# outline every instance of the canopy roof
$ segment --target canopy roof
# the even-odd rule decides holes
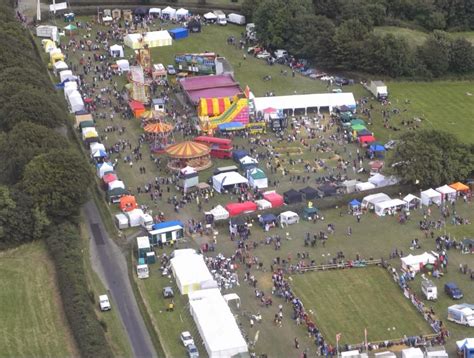
[[[272,208],[272,204],[268,201],[264,199],[258,199],[260,200],[255,200],[255,202],[257,205],[259,210],[263,210],[267,209]]]
[[[393,209],[399,207],[404,207],[406,204],[406,202],[400,199],[392,199],[384,201],[375,203],[375,211],[377,215],[381,216],[385,215],[386,210],[391,209]]]
[[[387,194],[383,193],[377,193],[375,194],[369,195],[363,198],[362,203],[362,205],[366,206],[369,204],[377,204],[375,203],[386,201],[391,199]]]
[[[433,255],[429,253],[425,252],[423,254],[417,255],[410,255],[401,258],[402,264],[402,266],[406,269],[410,268],[415,271],[419,271],[420,269],[420,264],[426,265],[427,264],[433,264],[436,262],[437,258]]]
[[[171,267],[179,289],[182,295],[200,289],[202,284],[214,280],[204,260],[203,256],[186,250],[184,254],[175,255],[171,260]],[[175,252],[181,250],[175,250]]]
[[[262,179],[266,179],[267,177],[263,170],[262,170],[258,168],[252,168],[247,174],[255,180]]]
[[[366,129],[364,130],[368,129],[362,124],[356,123],[358,124],[352,124],[351,126],[352,130],[357,131],[363,130]]]
[[[220,193],[221,193],[224,187],[227,186],[231,186],[241,184],[247,184],[248,180],[240,174],[236,172],[224,172],[226,173],[221,173],[212,177],[213,186],[216,191]]]
[[[457,182],[450,185],[449,186],[457,191],[466,192],[470,190],[470,188],[466,185],[460,182]]]
[[[246,354],[248,350],[246,341],[245,341],[232,313],[227,303],[218,289],[207,289],[190,293],[189,298],[190,310],[205,346],[208,356],[212,358],[236,356],[240,354]]]
[[[316,197],[317,197],[318,193],[319,192],[315,189],[309,186],[304,188],[299,190],[299,191],[305,195],[305,199],[308,200],[310,200]]]
[[[443,194],[455,194],[456,192],[456,190],[447,185],[446,185],[436,188],[436,192],[437,191]]]
[[[187,141],[179,143],[170,146],[165,149],[165,151],[170,157],[175,158],[181,158],[183,159],[200,157],[209,154],[210,149],[207,145],[191,141]]]
[[[352,207],[356,207],[361,205],[361,201],[360,203],[357,199],[353,199],[353,200],[349,202],[349,205]]]
[[[367,143],[374,142],[376,140],[374,136],[372,135],[365,135],[367,136],[362,136],[358,138],[360,143]]]
[[[249,164],[258,164],[258,161],[255,159],[247,155],[248,156],[245,156],[240,159],[240,163],[244,165]]]
[[[144,128],[144,131],[148,133],[166,133],[171,132],[173,128],[172,125],[166,123],[160,122],[156,123],[151,123],[147,124]]]
[[[410,194],[406,195],[403,199],[406,203],[409,203],[415,200],[416,201],[421,201],[421,199],[416,196],[412,194]]]
[[[210,213],[214,218],[214,220],[224,220],[229,218],[229,214],[227,210],[222,206],[221,205],[217,205],[216,207],[209,211],[209,215]]]
[[[268,191],[263,194],[264,199],[271,203],[271,204],[273,208],[278,207],[283,205],[284,201],[284,200],[283,196],[274,191]]]
[[[355,186],[357,191],[364,191],[374,189],[376,186],[373,184],[369,182],[358,182]]]
[[[365,121],[359,118],[357,118],[350,121],[351,126],[357,125],[361,125],[365,126]]]

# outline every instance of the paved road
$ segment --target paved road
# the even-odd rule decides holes
[[[135,357],[158,357],[154,348],[149,334],[147,330],[135,299],[130,282],[125,258],[120,249],[113,240],[109,238],[106,232],[96,205],[91,199],[84,205],[84,212],[87,219],[90,236],[90,248],[91,262],[94,270],[96,271],[111,295],[112,306],[119,314],[127,334]]]

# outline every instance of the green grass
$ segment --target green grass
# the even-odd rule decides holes
[[[412,46],[418,46],[423,44],[429,36],[429,33],[424,32],[407,28],[392,26],[380,26],[374,28],[375,34],[382,35],[393,34],[394,36],[406,39]],[[466,32],[452,32],[447,34],[453,38],[458,38],[462,37],[474,44],[474,31],[470,31]]]
[[[107,329],[105,334],[116,357],[128,357],[132,356],[132,352],[130,344],[123,325],[116,309],[115,310],[113,301],[111,302],[113,310],[105,312],[101,312],[97,303],[99,295],[103,294],[107,292],[101,280],[95,271],[91,267],[89,252],[89,237],[84,222],[81,226],[81,235],[83,239],[85,248],[84,253],[84,265],[86,272],[89,286],[88,289],[92,291],[94,295],[94,304],[96,309],[96,313],[99,319],[105,323]],[[109,299],[111,299],[110,294],[109,295]]]
[[[341,344],[354,344],[364,340],[364,328],[368,328],[368,341],[376,341],[401,338],[405,335],[409,336],[432,333],[431,329],[408,300],[403,296],[398,286],[383,268],[375,267],[369,267],[360,269],[342,270],[336,270],[324,272],[314,272],[293,276],[292,286],[295,292],[301,299],[307,311],[311,309],[314,320],[328,341],[335,345],[335,338],[338,333],[342,334]]]
[[[44,243],[25,244],[15,249],[0,252],[0,310],[0,357],[48,357],[71,356],[77,355],[75,345],[65,319],[59,294],[56,284],[54,267],[48,256]]]
[[[393,217],[379,218],[372,214],[364,216],[359,226],[351,215],[339,215],[346,207],[322,212],[326,219],[315,224],[306,222],[283,229],[273,229],[270,234],[278,234],[284,237],[289,233],[293,240],[284,240],[282,250],[277,252],[270,246],[261,245],[249,253],[259,257],[267,270],[274,257],[296,256],[297,252],[308,251],[317,263],[324,263],[339,251],[343,251],[347,258],[353,258],[358,253],[366,257],[387,257],[394,248],[410,253],[409,244],[414,237],[422,239],[423,250],[432,250],[435,242],[425,239],[416,226],[422,216],[421,212],[412,212],[412,221],[405,225],[399,225]],[[472,122],[472,97],[465,96],[465,92],[472,91],[472,82],[437,82],[427,83],[405,82],[388,82],[392,108],[398,108],[403,112],[392,119],[394,125],[406,130],[401,124],[402,119],[425,118],[419,125],[423,128],[440,127],[459,135],[461,139],[471,142]],[[242,86],[248,84],[258,96],[268,91],[284,94],[327,91],[323,83],[299,76],[293,78],[280,76],[281,66],[267,66],[265,62],[248,56],[247,60],[243,60],[243,52],[225,44],[229,35],[239,36],[243,28],[235,26],[220,27],[210,26],[204,28],[203,33],[193,35],[188,39],[174,42],[173,46],[153,50],[153,63],[174,63],[174,54],[185,52],[215,51],[229,59]],[[298,337],[302,348],[309,348],[314,354],[314,343],[308,338],[304,329],[296,326],[290,318],[291,307],[276,299],[274,306],[267,309],[260,306],[254,296],[254,289],[242,281],[240,286],[229,292],[238,292],[242,300],[241,312],[235,312],[244,329],[252,339],[258,331],[260,337],[256,346],[256,353],[266,353],[270,356],[293,356],[297,353],[292,344],[294,338]],[[171,284],[174,288],[173,279],[162,278],[157,265],[152,265],[150,279],[138,280],[138,286],[166,353],[171,356],[184,356],[184,351],[178,338],[180,331],[189,329],[199,343],[198,334],[190,315],[185,297],[176,297],[176,310],[172,313],[165,312],[166,306],[161,294],[161,287]],[[142,148],[143,159],[131,168],[120,159],[117,169],[119,176],[134,194],[138,185],[142,187],[156,176],[169,176],[163,165],[158,168],[150,159],[149,147],[145,144]],[[147,205],[156,212],[163,211],[167,219],[203,219],[203,215],[197,211],[196,203],[189,204],[176,215],[166,200],[176,194],[179,199],[180,195],[172,185],[168,194],[165,187],[162,202],[152,203],[148,195],[142,194],[137,197],[139,204]],[[141,132],[139,120],[124,120],[116,118],[113,123],[106,120],[98,120],[98,132],[103,134],[104,127],[112,124],[126,127],[126,132],[120,136],[117,132],[108,133],[104,145],[110,146],[122,139],[130,140],[133,147],[137,145],[137,139]],[[448,280],[455,280],[465,292],[466,302],[472,302],[474,298],[471,281],[456,272],[456,267],[461,263],[467,262],[469,258],[451,250],[449,256],[450,263],[449,272],[443,279],[437,282],[439,289]],[[306,248],[302,245],[306,232],[315,233],[326,229],[328,223],[336,224],[336,234],[331,237],[325,247]],[[372,129],[381,141],[397,137],[402,131],[395,132],[382,127],[381,110],[386,108],[371,100],[373,119]],[[235,252],[235,244],[229,240],[227,226],[218,226],[218,251],[230,256]],[[277,179],[281,182],[276,189],[273,185],[269,188],[282,192],[290,188],[300,189],[308,184],[290,182],[289,177],[270,175],[271,182]],[[342,147],[335,145],[331,153],[305,151],[301,157],[304,161],[319,158],[329,159],[336,150],[347,159]],[[468,335],[469,331],[464,327],[447,323],[452,334],[448,347],[454,355],[453,342]],[[457,238],[472,236],[472,226],[448,226],[446,231]],[[261,289],[268,295],[272,287],[271,276],[268,272],[255,272]],[[243,316],[243,311],[255,313],[261,311],[264,323],[251,328],[248,319]],[[273,326],[272,319],[279,303],[284,304],[284,323],[282,328]],[[433,306],[444,320],[447,307],[452,303],[440,292],[440,299]],[[208,204],[203,205],[205,210],[216,204],[224,204],[237,198],[224,195],[215,195]],[[474,220],[472,205],[459,204],[457,208],[459,214]],[[356,99],[370,95],[362,86],[356,85],[344,90],[353,91]],[[253,225],[251,241],[259,241],[267,235],[257,226]],[[236,138],[234,143],[247,148],[251,147],[247,139]],[[200,173],[200,182],[206,181],[211,174],[212,169]],[[232,164],[227,160],[214,160],[214,167]],[[188,238],[189,242],[181,245],[196,247],[195,238]],[[348,226],[352,226],[353,234],[350,240],[345,234]],[[265,83],[260,79],[270,73],[274,79]],[[139,166],[147,167],[147,175],[139,175]],[[310,175],[312,186],[317,175],[327,173],[322,172]],[[355,153],[357,146],[349,145],[346,150]],[[300,146],[300,144],[284,142],[278,145]],[[334,127],[324,134],[326,138],[335,131]],[[296,164],[291,169],[301,170],[303,164]],[[268,132],[267,137],[276,143],[274,135]],[[440,214],[434,209],[433,216],[437,218]],[[374,331],[369,325],[369,338]],[[404,105],[406,97],[410,100],[410,104]],[[242,279],[244,270],[240,269],[239,274]],[[112,211],[119,211],[115,206],[111,206]],[[402,291],[392,293],[402,296]],[[266,163],[262,162],[260,167],[265,168]],[[450,125],[455,120],[458,126]],[[413,287],[419,289],[416,281]],[[199,352],[205,352],[200,345]],[[127,150],[122,156],[130,154]],[[398,259],[392,263],[398,265]],[[319,143],[319,138],[312,142]],[[287,161],[284,166],[290,167]]]

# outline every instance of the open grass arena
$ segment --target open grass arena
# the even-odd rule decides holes
[[[292,286],[297,296],[302,300],[307,312],[312,312],[313,319],[329,342],[336,345],[336,335],[340,333],[341,337],[339,344],[357,344],[364,341],[364,329],[367,328],[369,342],[401,338],[405,335],[410,336],[432,333],[430,328],[403,293],[385,269],[378,267],[365,267],[367,268],[335,269],[330,271],[308,272],[304,274],[292,276]]]

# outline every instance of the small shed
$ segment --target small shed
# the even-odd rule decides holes
[[[179,177],[180,181],[180,185],[183,189],[185,193],[186,192],[191,188],[197,186],[199,182],[199,178],[198,173],[195,169],[189,166],[186,166],[186,167],[180,170]]]
[[[151,247],[149,238],[146,236],[139,236],[141,237],[137,237],[137,244],[138,254],[138,258],[146,258],[147,253],[151,251]]]
[[[287,204],[293,204],[302,202],[303,198],[303,194],[300,192],[293,189],[291,189],[289,190],[283,194],[284,202]]]
[[[167,221],[152,225],[152,229],[149,233],[151,243],[154,245],[169,243],[174,243],[175,241],[184,237],[184,226],[182,222],[178,220],[173,221]]]
[[[247,177],[249,181],[249,185],[253,188],[260,189],[264,189],[268,187],[268,179],[264,171],[258,168],[254,168],[252,169],[247,171]]]
[[[318,196],[318,191],[315,189],[309,186],[306,186],[308,187],[298,190],[302,193],[303,197],[303,200],[306,201],[312,200]]]
[[[178,40],[186,38],[189,36],[188,29],[183,27],[179,28],[177,28],[168,30],[169,33],[174,40]]]
[[[158,112],[165,112],[165,105],[166,103],[164,99],[162,98],[155,98],[153,99],[152,100],[152,104],[153,110],[157,111]]]

